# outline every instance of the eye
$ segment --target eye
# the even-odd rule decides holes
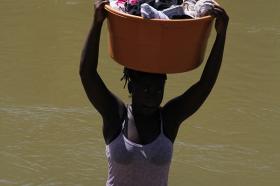
[[[162,92],[161,88],[160,90],[159,88],[156,92],[157,94],[161,94]]]
[[[148,93],[149,91],[149,89],[147,87],[143,89],[144,93]]]

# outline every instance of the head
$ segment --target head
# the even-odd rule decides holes
[[[126,79],[125,86],[127,83],[129,93],[131,94],[132,100],[132,106],[135,112],[136,111],[145,114],[154,113],[152,112],[157,111],[162,101],[164,92],[164,88],[165,82],[167,78],[166,74],[162,74],[152,73],[142,72],[126,68],[124,68],[124,75],[122,79]]]

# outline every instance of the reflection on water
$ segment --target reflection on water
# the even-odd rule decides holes
[[[104,185],[107,175],[107,163],[105,157],[105,148],[101,133],[101,118],[88,102],[81,86],[78,74],[80,52],[92,19],[92,1],[74,0],[32,0],[20,1],[1,1],[0,12],[1,27],[0,32],[0,154],[0,185],[37,185],[47,186],[52,185]],[[177,140],[170,175],[170,185],[214,186],[218,185],[237,186],[235,185],[276,186],[280,184],[278,177],[280,173],[280,151],[278,146],[280,128],[278,124],[280,120],[279,73],[280,26],[278,22],[278,14],[279,1],[255,1],[253,6],[251,2],[220,0],[219,2],[227,9],[230,16],[230,23],[224,61],[217,84],[203,108],[182,126]],[[109,87],[124,100],[129,101],[126,90],[122,89],[123,84],[117,80],[121,77],[121,68],[108,57],[107,51],[106,24],[103,30],[99,69]],[[204,65],[198,69],[188,73],[168,76],[165,100],[178,95],[198,79]]]

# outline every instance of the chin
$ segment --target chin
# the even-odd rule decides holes
[[[159,108],[160,107],[145,107],[145,106],[141,109],[143,114],[147,115],[151,115],[157,112]]]
[[[139,104],[139,105],[136,106],[136,104],[134,108],[135,113],[142,115],[149,116],[147,115],[152,115],[157,112],[158,112],[159,108],[159,106],[148,106],[143,104]]]

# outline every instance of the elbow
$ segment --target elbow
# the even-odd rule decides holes
[[[86,69],[80,68],[79,73],[80,78],[82,81],[83,82],[87,80],[87,78],[88,80],[91,75]]]
[[[80,67],[79,71],[79,75],[81,79],[81,80],[85,79],[85,78],[87,75],[86,71],[84,71],[86,70]]]
[[[83,62],[81,62],[79,70],[79,74],[80,78],[82,81],[83,82],[88,79],[88,78],[90,75],[90,73],[87,67],[86,68]]]
[[[84,66],[82,64],[79,70],[79,75],[81,80],[83,84],[91,82],[95,79],[96,79],[96,78],[98,74],[96,70],[92,70],[86,67],[82,67]]]
[[[79,71],[80,78],[81,77],[86,77],[95,75],[97,72],[97,66],[95,64],[97,63],[91,63],[90,64],[91,60],[84,58],[82,58],[80,62]]]
[[[79,71],[79,75],[81,78],[89,76],[91,72],[90,73],[91,69],[90,71],[90,66],[89,66],[84,58],[82,58],[80,62]]]
[[[79,72],[79,76],[82,78],[85,74],[85,69],[81,66],[83,65],[80,65]]]
[[[86,66],[85,68],[85,66],[86,62],[83,53],[80,60],[79,70],[79,74],[81,78],[85,73]]]
[[[207,98],[210,93],[212,90],[215,83],[214,83],[210,81],[199,81],[198,84],[199,88],[200,86],[201,93],[203,97]]]

